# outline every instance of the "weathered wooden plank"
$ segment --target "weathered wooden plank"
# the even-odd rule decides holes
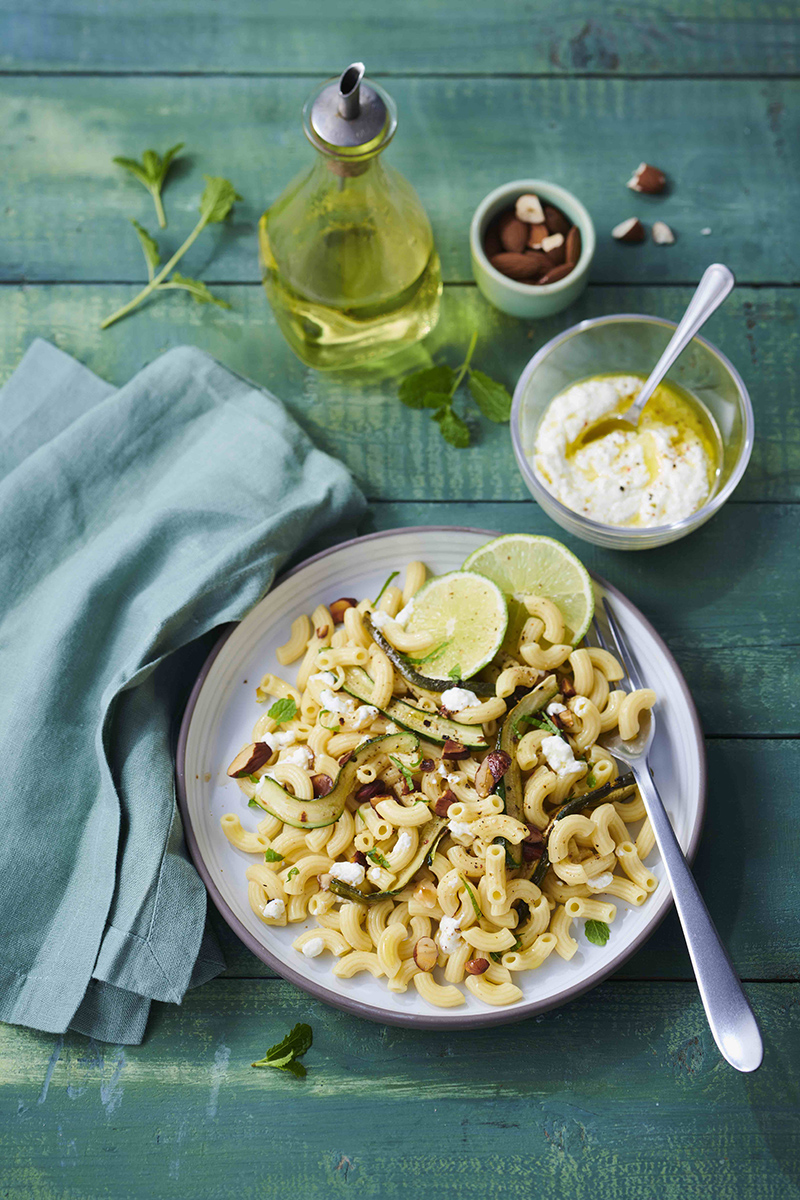
[[[539,175],[570,187],[587,203],[600,234],[592,278],[604,282],[686,282],[697,278],[708,261],[721,258],[746,282],[796,282],[800,276],[800,244],[790,234],[796,214],[788,181],[796,177],[800,136],[800,82],[592,79],[471,79],[397,78],[390,83],[400,111],[400,130],[387,156],[417,187],[430,214],[447,281],[471,279],[466,229],[475,206],[488,191],[508,179]],[[143,188],[111,163],[112,156],[185,141],[194,161],[168,187],[167,206],[172,223],[165,245],[177,246],[194,223],[202,172],[228,175],[245,198],[230,228],[204,238],[187,259],[189,274],[204,270],[210,279],[237,281],[258,279],[253,225],[261,212],[314,156],[301,131],[300,110],[313,78],[145,77],[87,78],[20,77],[0,79],[0,122],[4,168],[0,182],[0,210],[8,217],[14,240],[2,262],[3,279],[133,280],[142,277],[140,246],[124,219],[130,216],[153,226],[152,205]],[[678,232],[675,246],[621,246],[610,238],[611,227],[630,214],[666,220]],[[673,190],[663,197],[636,196],[624,184],[643,156],[669,172]],[[160,20],[143,24],[150,38],[161,28]]]
[[[450,0],[433,4],[423,0],[394,5],[355,0],[343,11],[315,0],[303,0],[290,6],[231,0],[223,15],[213,0],[142,0],[134,6],[115,0],[84,6],[76,0],[42,3],[29,10],[18,0],[3,0],[4,32],[0,65],[6,68],[79,71],[315,72],[322,77],[337,73],[357,54],[376,72],[606,74],[618,72],[638,75],[779,74],[798,70],[798,29],[793,5],[754,0],[750,3],[698,0],[644,8],[632,0],[610,7],[601,0],[539,0],[533,5],[517,2],[486,6],[465,6]]]
[[[800,933],[796,919],[798,888],[794,873],[777,869],[777,864],[792,856],[800,845],[800,816],[791,800],[800,769],[800,744],[795,741],[769,740],[762,741],[712,739],[708,741],[709,789],[706,822],[694,868],[698,883],[739,972],[748,980],[797,979],[800,956]],[[617,977],[636,980],[661,979],[693,980],[693,975],[677,918],[672,914],[666,919],[647,944],[622,968]],[[240,944],[214,909],[211,920],[222,942],[229,977],[274,977],[274,973]]]
[[[691,293],[685,288],[592,287],[573,309],[543,322],[525,323],[491,309],[474,287],[446,287],[439,327],[423,345],[363,372],[320,373],[305,368],[286,346],[259,286],[217,289],[235,306],[231,312],[198,306],[183,296],[165,295],[104,333],[98,328],[102,318],[134,294],[132,288],[109,286],[43,286],[0,289],[0,380],[7,377],[34,336],[48,337],[114,383],[121,383],[161,352],[180,343],[198,344],[232,368],[273,389],[321,447],[344,459],[370,498],[421,500],[523,500],[529,495],[516,469],[507,428],[481,421],[473,448],[457,451],[431,435],[428,414],[406,410],[396,399],[399,374],[445,355],[458,363],[473,329],[481,331],[476,363],[512,388],[527,361],[544,342],[579,319],[618,312],[645,312],[678,319]],[[756,412],[757,439],[750,467],[736,493],[736,500],[794,500],[800,496],[800,380],[798,376],[798,294],[792,289],[739,289],[708,324],[707,335],[733,360],[750,388]],[[528,520],[544,520],[531,505]],[[759,547],[737,549],[752,557]]]
[[[524,1200],[551,1197],[687,1200],[795,1200],[800,1194],[797,1124],[800,995],[796,984],[753,985],[748,989],[765,1031],[766,1059],[759,1073],[745,1078],[719,1060],[692,984],[607,984],[565,1008],[517,1026],[459,1034],[403,1030],[373,1025],[326,1008],[282,982],[217,981],[189,994],[182,1008],[159,1006],[143,1047],[104,1047],[73,1035],[64,1039],[0,1027],[3,1193],[10,1200],[75,1200],[79,1197],[218,1198],[340,1197],[351,1193],[387,1200],[404,1197]],[[273,1070],[254,1071],[249,1064],[299,1020],[310,1021],[315,1037],[304,1082]]]

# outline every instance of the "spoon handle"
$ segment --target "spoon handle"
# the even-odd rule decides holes
[[[690,302],[673,335],[626,417],[635,424],[643,408],[672,365],[705,322],[724,300],[735,285],[734,275],[724,264],[714,263],[706,269]]]

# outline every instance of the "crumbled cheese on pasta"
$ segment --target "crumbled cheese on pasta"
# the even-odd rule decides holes
[[[582,717],[586,716],[590,709],[591,701],[585,697],[579,696],[573,702],[573,711],[577,716]]]
[[[547,705],[545,710],[548,715],[553,716],[566,711],[566,706],[558,702],[554,701]]]
[[[462,936],[460,932],[460,918],[449,917],[445,915],[440,920],[438,932],[438,939],[441,950],[448,955],[455,952],[462,940]]]
[[[264,916],[271,919],[279,919],[283,917],[285,913],[285,902],[281,899],[277,898],[268,902],[263,906],[262,911]]]
[[[448,773],[446,776],[447,783],[451,786],[461,783],[461,776],[457,773]]]
[[[379,885],[381,880],[381,868],[378,866],[372,866],[366,871],[366,876],[369,881],[375,884]]]
[[[587,886],[591,891],[598,892],[602,892],[611,884],[613,877],[612,872],[605,872],[587,880]]]
[[[564,739],[556,735],[552,735],[542,740],[541,749],[548,764],[560,777],[580,773],[585,767],[585,763],[580,763],[575,760],[572,748]]]
[[[414,611],[414,601],[412,597],[400,611],[395,618],[395,622],[404,628]]]
[[[378,708],[371,705],[362,705],[355,712],[352,726],[356,729],[360,729],[369,724],[380,714]]]
[[[386,728],[387,733],[393,734],[399,732],[399,728],[396,724],[392,722],[388,722]]]
[[[358,886],[364,881],[366,872],[364,867],[358,863],[343,862],[345,863],[336,862],[332,864],[329,872],[332,877],[353,886]]]
[[[471,837],[472,835],[469,822],[458,821],[453,819],[448,822],[448,828],[451,834],[456,837]]]
[[[309,682],[319,683],[328,687],[333,687],[336,683],[336,677],[333,672],[327,671],[321,671],[309,676]]]
[[[281,760],[281,764],[286,764],[297,765],[303,768],[307,769],[313,764],[314,756],[310,749],[306,746],[300,746],[285,755]]]
[[[480,703],[479,699],[475,693],[468,689],[458,687],[454,687],[445,690],[441,695],[441,703],[443,708],[452,713],[456,713]]]
[[[449,771],[446,763],[441,759],[435,772],[442,778],[447,778]]]
[[[411,833],[406,829],[401,829],[398,835],[394,850],[400,855],[405,853],[411,848],[413,839]]]
[[[344,697],[336,693],[329,689],[323,689],[320,694],[321,703],[326,710],[336,713],[347,713],[351,712],[354,706],[354,701],[349,697]]]
[[[322,953],[325,948],[325,944],[322,937],[318,936],[308,940],[302,947],[302,954],[306,957],[311,958],[316,957]]]
[[[371,612],[370,619],[373,627],[381,631],[393,620],[388,613],[380,610]]]

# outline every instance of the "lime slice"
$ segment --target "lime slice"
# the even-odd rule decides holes
[[[575,645],[583,638],[591,622],[594,610],[594,597],[592,583],[587,570],[576,556],[563,544],[547,536],[520,534],[510,534],[496,538],[474,551],[464,562],[462,570],[477,572],[492,580],[501,588],[509,603],[509,634],[518,637],[527,614],[521,601],[524,596],[533,594],[551,599],[559,607],[566,625],[565,638]]]
[[[484,575],[466,571],[455,571],[429,580],[414,596],[410,615],[404,626],[408,633],[430,635],[431,650],[419,655],[428,659],[419,669],[431,679],[469,679],[490,662],[497,653],[504,639],[508,621],[507,602],[500,588]]]

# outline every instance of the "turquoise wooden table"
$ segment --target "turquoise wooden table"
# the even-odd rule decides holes
[[[318,443],[347,462],[372,502],[363,531],[436,522],[558,534],[523,490],[505,427],[484,427],[470,450],[445,448],[423,413],[409,413],[395,401],[398,371],[462,349],[473,327],[481,331],[476,363],[511,385],[538,345],[579,318],[622,311],[678,316],[708,261],[728,262],[740,285],[707,330],[747,380],[756,410],[757,439],[751,466],[731,503],[699,533],[665,550],[626,556],[571,542],[587,563],[620,586],[664,634],[697,700],[708,741],[711,792],[696,874],[762,1023],[767,1055],[759,1073],[742,1078],[720,1060],[706,1026],[674,914],[618,975],[570,1006],[496,1032],[434,1034],[379,1027],[326,1008],[271,974],[215,920],[229,969],[177,1006],[155,1005],[144,1045],[126,1048],[0,1026],[0,1195],[15,1198],[398,1197],[785,1200],[800,1196],[798,902],[796,863],[800,852],[797,571],[800,522],[800,386],[797,367],[800,252],[796,218],[800,17],[796,4],[761,0],[670,0],[655,8],[630,0],[516,0],[481,6],[454,0],[325,4],[318,0],[136,0],[2,0],[0,25],[3,251],[0,266],[0,374],[6,379],[34,335],[49,338],[116,384],[173,344],[195,343],[275,391]],[[358,56],[388,85],[400,108],[400,130],[389,156],[416,185],[432,218],[445,278],[442,318],[434,336],[414,351],[362,374],[320,376],[301,367],[279,335],[258,282],[254,221],[311,153],[302,140],[298,111],[311,86]],[[471,283],[466,232],[471,211],[491,186],[527,173],[572,187],[592,211],[600,238],[590,286],[577,308],[539,324],[520,323],[488,309]],[[168,186],[169,239],[193,223],[200,170],[227,175],[245,197],[232,223],[197,244],[181,269],[203,278],[234,307],[225,313],[170,294],[102,334],[98,321],[134,294],[144,271],[126,216],[152,225],[149,199],[110,159],[180,140],[192,156]],[[315,1029],[306,1082],[249,1067],[250,1062],[301,1018]],[[612,225],[636,213],[665,219],[679,235],[674,247],[620,247],[608,236]],[[643,157],[668,171],[674,186],[666,198],[635,197],[623,184]]]

